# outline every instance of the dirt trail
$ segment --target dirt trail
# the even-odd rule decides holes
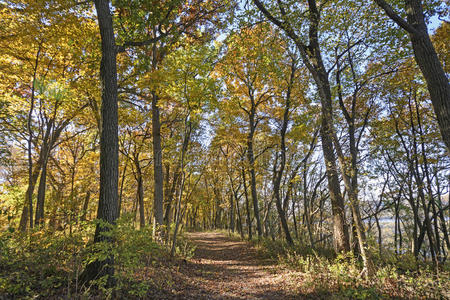
[[[181,266],[178,278],[174,278],[173,289],[170,296],[166,294],[166,298],[179,299],[300,299],[304,297],[294,295],[286,276],[273,264],[258,257],[256,251],[244,242],[234,241],[223,234],[211,232],[188,233],[189,239],[197,245],[194,257]]]

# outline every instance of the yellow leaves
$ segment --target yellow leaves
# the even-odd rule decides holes
[[[440,27],[437,28],[435,33],[432,38],[433,43],[435,47],[441,62],[443,64],[444,70],[447,74],[450,73],[450,24],[446,22],[442,22]]]
[[[288,131],[287,137],[288,137],[296,141],[303,141],[307,139],[307,137],[310,137],[312,133],[308,130],[307,126],[303,123],[300,123],[295,126],[294,125],[289,133]]]

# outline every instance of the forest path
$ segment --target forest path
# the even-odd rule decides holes
[[[181,266],[179,275],[182,275],[175,280],[176,291],[172,290],[174,299],[304,299],[309,297],[294,294],[289,276],[272,262],[260,258],[255,249],[245,242],[233,240],[222,233],[212,232],[196,232],[186,234],[189,239],[197,246],[194,257]]]

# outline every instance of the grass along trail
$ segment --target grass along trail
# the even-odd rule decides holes
[[[165,273],[163,269],[155,269],[156,275],[169,276],[170,284],[155,290],[150,299],[289,299],[420,299],[448,299],[448,281],[444,277],[439,284],[431,280],[425,281],[415,277],[411,283],[409,277],[387,276],[375,278],[369,282],[354,278],[361,271],[349,263],[331,264],[315,262],[310,265],[303,265],[308,269],[302,271],[298,268],[291,268],[269,259],[264,259],[250,243],[233,239],[224,233],[216,232],[196,232],[184,234],[196,247],[194,255],[190,260],[178,260],[177,267],[168,266]]]

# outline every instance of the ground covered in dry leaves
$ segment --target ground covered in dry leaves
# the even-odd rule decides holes
[[[365,282],[344,276],[356,270],[350,270],[349,264],[325,265],[311,265],[310,270],[305,272],[296,266],[264,258],[263,252],[256,249],[249,243],[231,238],[226,233],[214,232],[186,233],[185,237],[196,245],[194,256],[188,260],[177,259],[161,260],[144,278],[147,282],[151,282],[154,287],[150,289],[146,295],[145,299],[449,299],[448,288],[448,282],[445,278],[439,283],[428,277],[426,284],[416,278],[409,276],[404,278],[388,276],[375,278],[373,282]],[[342,278],[338,279],[328,269],[337,267],[344,268],[338,270]]]
[[[172,282],[171,286],[157,292],[152,297],[162,299],[313,299],[322,298],[317,293],[309,295],[298,294],[292,281],[296,275],[290,271],[282,269],[273,262],[261,258],[255,249],[245,242],[234,240],[221,233],[215,232],[197,232],[187,234],[188,238],[196,245],[195,256],[191,259],[180,263],[177,272],[171,274]]]

